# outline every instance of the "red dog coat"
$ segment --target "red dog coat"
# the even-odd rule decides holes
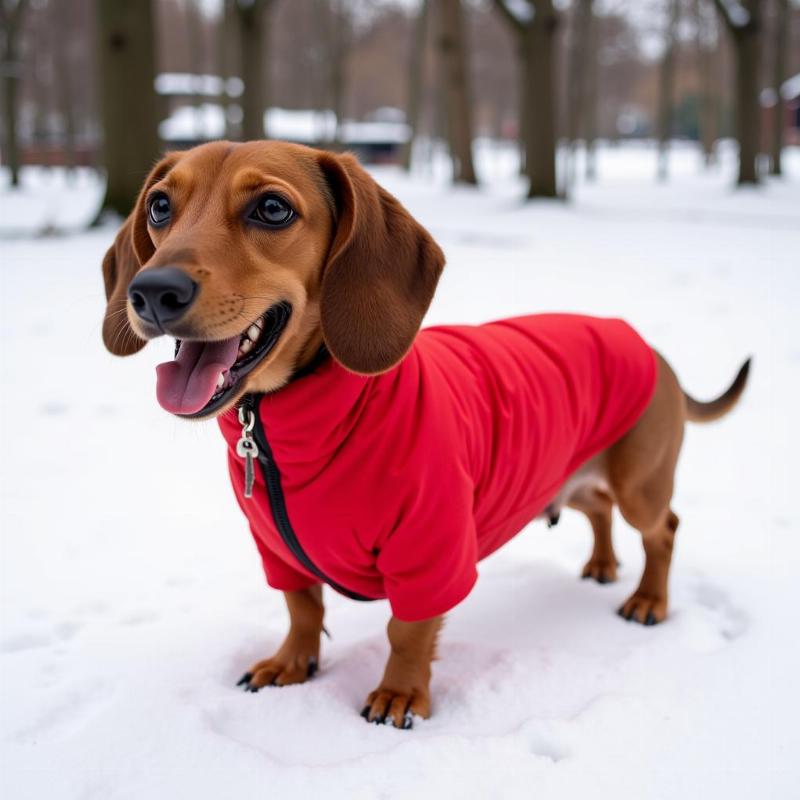
[[[394,616],[410,622],[445,613],[466,597],[477,579],[476,563],[500,547],[543,511],[571,473],[631,429],[654,393],[658,367],[652,350],[630,326],[620,320],[549,314],[505,320],[479,326],[443,326],[423,330],[402,362],[386,373],[368,378],[352,374],[332,359],[257,402],[263,470],[256,469],[253,498],[244,498],[245,461],[235,450],[243,431],[234,409],[218,418],[229,447],[230,473],[237,498],[250,524],[271,587],[295,591],[325,580],[346,593],[365,599],[389,598]]]

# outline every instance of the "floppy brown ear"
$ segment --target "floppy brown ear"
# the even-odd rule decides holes
[[[106,347],[112,354],[123,356],[131,355],[142,349],[147,342],[137,335],[130,325],[127,315],[127,291],[129,283],[146,261],[153,255],[154,247],[147,231],[145,205],[146,195],[150,187],[163,178],[180,157],[176,154],[169,154],[153,168],[146,180],[133,210],[119,231],[112,246],[108,249],[103,260],[102,269],[107,304],[102,329],[103,340]]]
[[[319,157],[319,163],[333,194],[336,210],[336,231],[322,276],[321,293],[321,320],[323,337],[332,356],[348,369],[361,374],[375,374],[386,371],[402,359],[412,344],[431,301],[445,261],[443,253],[430,235],[393,196],[377,185],[353,156],[322,153]]]
[[[132,355],[142,349],[147,342],[137,336],[130,325],[127,315],[127,288],[131,280],[141,267],[133,249],[131,233],[133,215],[131,215],[117,234],[115,241],[105,254],[102,265],[102,270],[107,303],[102,329],[103,340],[106,347],[112,354],[120,356]]]

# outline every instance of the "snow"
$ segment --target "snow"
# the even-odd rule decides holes
[[[688,390],[705,399],[725,387],[746,355],[755,355],[752,382],[739,409],[718,424],[688,428],[673,505],[681,518],[671,579],[671,617],[655,629],[622,622],[613,612],[635,587],[643,565],[640,537],[617,518],[615,540],[622,565],[619,583],[601,586],[576,578],[590,548],[590,530],[581,516],[567,511],[555,530],[536,522],[484,563],[476,590],[448,617],[433,678],[434,716],[408,732],[366,725],[357,713],[381,674],[386,653],[386,603],[359,604],[329,593],[321,672],[307,685],[244,694],[233,686],[246,666],[276,649],[287,624],[282,597],[265,587],[255,549],[228,484],[222,438],[213,424],[186,424],[163,413],[155,403],[153,367],[170,349],[160,341],[126,361],[106,354],[99,338],[104,301],[99,264],[115,230],[72,231],[93,214],[100,187],[83,173],[73,185],[42,170],[26,171],[21,195],[0,190],[0,340],[2,344],[1,485],[0,785],[6,798],[192,798],[312,796],[338,798],[786,798],[796,795],[799,645],[796,633],[800,531],[796,501],[797,399],[800,383],[798,232],[800,228],[800,151],[786,151],[787,178],[747,192],[731,189],[735,166],[726,148],[719,169],[703,174],[696,150],[674,146],[670,183],[655,184],[656,150],[645,145],[601,149],[597,185],[578,185],[572,204],[523,203],[510,150],[481,143],[479,165],[486,182],[482,190],[449,188],[441,165],[410,177],[388,167],[374,172],[429,227],[446,251],[449,262],[428,322],[473,322],[520,313],[559,309],[625,316],[668,357]],[[52,235],[30,238],[45,222]]]
[[[800,96],[800,72],[785,81],[781,86],[780,90],[782,95],[785,100],[792,100]]]
[[[725,8],[731,25],[736,28],[745,28],[749,23],[751,18],[749,12],[742,3],[737,0],[722,0],[722,4]]]
[[[159,123],[159,136],[164,142],[205,140],[223,138],[225,131],[225,111],[222,106],[212,103],[203,103],[196,106],[181,106],[170,113],[168,117]]]
[[[216,75],[188,73],[165,72],[157,75],[154,82],[154,88],[159,95],[193,95],[213,97],[218,97],[224,93],[231,97],[237,97],[241,96],[244,86],[242,79],[237,77],[226,78]]]

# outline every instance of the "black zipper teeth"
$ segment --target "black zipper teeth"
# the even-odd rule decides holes
[[[313,563],[301,545],[295,533],[288,515],[280,474],[264,430],[258,409],[260,396],[248,396],[244,404],[251,410],[254,416],[253,434],[258,450],[258,458],[265,484],[275,525],[283,541],[303,567],[339,593],[355,600],[368,601],[373,599],[351,591],[332,580]]]

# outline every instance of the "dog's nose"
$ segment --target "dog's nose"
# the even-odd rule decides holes
[[[128,289],[128,297],[136,313],[142,320],[160,328],[169,323],[176,321],[186,313],[196,298],[198,285],[184,271],[175,267],[162,267],[146,270],[135,277],[131,282]]]

